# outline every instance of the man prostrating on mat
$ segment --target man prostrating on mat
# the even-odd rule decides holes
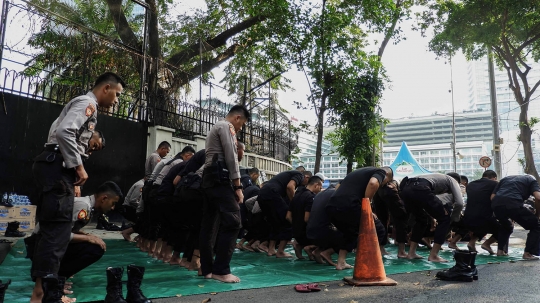
[[[99,237],[82,232],[81,229],[90,222],[94,212],[105,214],[114,208],[116,203],[122,198],[122,194],[121,190],[116,183],[109,181],[99,186],[95,194],[90,196],[74,198],[73,215],[71,238],[64,256],[61,261],[58,273],[60,283],[96,262],[102,257],[106,249],[104,241]],[[36,238],[40,230],[38,222],[32,236],[25,239],[25,243],[27,250],[27,258],[33,259],[33,255]],[[41,303],[44,295],[42,287],[35,287],[33,291],[32,298]],[[62,302],[74,302],[74,299],[68,298],[64,296]]]
[[[351,251],[356,245],[359,232],[362,199],[367,197],[371,201],[378,189],[393,180],[393,170],[389,167],[378,168],[376,167],[365,167],[354,171],[347,175],[341,182],[341,186],[333,194],[326,208],[328,214],[332,223],[344,236],[344,243],[343,247],[339,247],[339,254],[336,269],[341,270],[353,267],[346,263],[346,253]],[[386,239],[384,239],[385,232],[384,225],[374,215],[374,221],[380,246],[385,244]]]

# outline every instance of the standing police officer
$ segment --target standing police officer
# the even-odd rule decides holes
[[[235,105],[230,110],[225,119],[216,123],[207,135],[206,144],[206,153],[202,184],[201,186],[206,196],[200,235],[200,250],[201,274],[206,278],[211,278],[228,283],[240,282],[239,278],[231,274],[229,265],[235,246],[236,238],[241,225],[239,203],[243,203],[243,196],[237,152],[237,141],[236,134],[250,117],[248,110],[244,106]],[[213,256],[214,246],[216,254],[214,261]]]
[[[88,178],[82,162],[88,157],[88,145],[97,124],[97,107],[109,108],[118,102],[118,98],[122,92],[125,84],[119,76],[111,72],[107,72],[98,77],[92,90],[86,94],[72,99],[64,108],[51,127],[48,139],[43,152],[34,159],[33,172],[37,185],[41,190],[40,198],[38,204],[37,219],[40,225],[40,230],[36,241],[36,245],[32,262],[32,276],[36,281],[31,302],[37,302],[43,286],[44,293],[43,302],[61,303],[54,298],[46,298],[52,289],[58,288],[58,272],[61,260],[65,253],[70,240],[74,199],[74,186],[82,186]]]

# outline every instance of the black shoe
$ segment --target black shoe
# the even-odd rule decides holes
[[[475,260],[477,255],[477,252],[471,252],[470,267],[472,272],[473,278],[474,280],[478,280],[478,271],[475,264]]]
[[[0,201],[0,206],[8,207],[12,207],[15,206],[8,201]]]
[[[470,266],[472,256],[471,252],[459,250],[454,250],[454,257],[456,264],[451,268],[447,270],[441,271],[436,274],[436,278],[447,281],[454,281],[473,282],[473,271]]]
[[[9,280],[5,283],[2,283],[1,279],[0,281],[0,303],[3,303],[4,301],[5,293],[7,289],[11,282],[11,280]]]
[[[107,289],[106,287],[107,293],[105,298],[103,303],[127,303],[123,296],[122,288],[122,284],[123,268],[114,268],[110,267],[106,269],[107,277]]]
[[[101,214],[103,215],[98,216],[97,225],[96,224],[96,229],[102,230],[106,229],[106,227],[108,224],[108,218],[105,218],[105,215]]]
[[[27,234],[23,232],[21,232],[18,230],[20,223],[17,221],[11,221],[13,222],[9,222],[7,228],[5,232],[5,236],[8,237],[23,237]]]
[[[107,227],[105,229],[108,231],[120,231],[122,230],[121,227],[118,226],[113,223],[109,223]]]
[[[152,303],[149,299],[144,296],[140,288],[142,281],[145,269],[144,267],[137,266],[133,265],[129,265],[127,269],[128,271],[128,281],[127,288],[128,288],[126,300],[129,303]]]
[[[62,303],[62,297],[64,294],[64,285],[60,282],[58,277],[53,274],[50,274],[42,278],[42,286],[44,294],[42,301],[44,303]]]

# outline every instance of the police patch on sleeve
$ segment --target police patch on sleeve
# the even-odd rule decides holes
[[[95,107],[91,102],[87,107],[85,111],[85,115],[88,117],[90,117],[95,111]]]
[[[78,220],[85,220],[87,217],[87,211],[85,209],[81,209],[78,214],[77,217]]]
[[[235,136],[236,134],[236,132],[233,125],[231,124],[229,124],[229,128],[231,133],[231,135]]]

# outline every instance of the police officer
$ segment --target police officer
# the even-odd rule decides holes
[[[68,278],[79,272],[85,268],[98,261],[104,254],[106,246],[102,239],[94,235],[84,233],[80,230],[89,223],[95,212],[105,214],[114,209],[115,205],[122,196],[122,192],[116,183],[109,181],[98,187],[97,191],[92,195],[84,197],[76,197],[74,201],[72,217],[73,219],[70,240],[65,254],[61,262],[58,274],[59,277]],[[40,229],[40,225],[38,222],[32,236],[25,239],[25,244],[27,248],[28,258],[32,259],[33,248],[35,244],[35,240]]]
[[[200,236],[201,274],[206,278],[211,278],[228,283],[240,282],[239,278],[231,274],[229,265],[235,245],[236,238],[241,225],[240,220],[239,205],[243,200],[243,193],[240,181],[240,173],[237,154],[237,141],[236,134],[250,117],[248,110],[244,106],[235,105],[230,110],[225,119],[216,123],[207,135],[205,163],[203,173],[202,188],[206,198],[203,213]],[[213,258],[214,245],[216,253],[215,260]]]
[[[505,250],[508,244],[510,236],[513,230],[513,225],[511,219],[530,232],[527,235],[526,245],[524,250],[523,259],[530,260],[537,260],[540,253],[540,222],[538,218],[540,215],[540,187],[536,179],[530,175],[506,176],[496,186],[491,197],[491,205],[494,215],[498,219],[500,224],[499,228],[498,247],[497,256],[506,255]],[[534,195],[536,214],[534,214],[524,206],[524,200],[528,199],[530,195]]]
[[[437,225],[434,232],[434,243],[429,255],[428,261],[435,262],[448,262],[438,255],[450,226],[451,221],[458,222],[460,219],[461,211],[464,205],[458,179],[450,175],[436,174],[429,174],[420,175],[413,178],[404,178],[401,183],[401,192],[400,196],[405,203],[407,211],[415,216],[415,223],[412,229],[412,233],[410,241],[410,247],[407,258],[410,259],[419,259],[424,258],[416,254],[416,249],[424,234],[428,225],[428,215],[437,221]],[[449,204],[439,196],[443,194],[452,194]],[[451,203],[453,199],[454,204],[452,209]]]
[[[85,95],[74,98],[65,106],[57,120],[52,124],[44,151],[36,157],[33,167],[33,175],[41,192],[38,204],[37,219],[40,225],[40,230],[36,243],[32,266],[32,277],[36,279],[36,283],[31,301],[36,302],[36,292],[43,288],[51,289],[58,286],[57,276],[61,260],[66,250],[70,240],[74,195],[74,185],[79,186],[83,185],[88,177],[83,165],[83,160],[87,158],[88,145],[97,124],[97,107],[108,108],[116,104],[125,84],[119,76],[113,73],[108,72],[98,77],[92,90]],[[47,302],[62,302],[46,299],[47,291],[43,300]]]

